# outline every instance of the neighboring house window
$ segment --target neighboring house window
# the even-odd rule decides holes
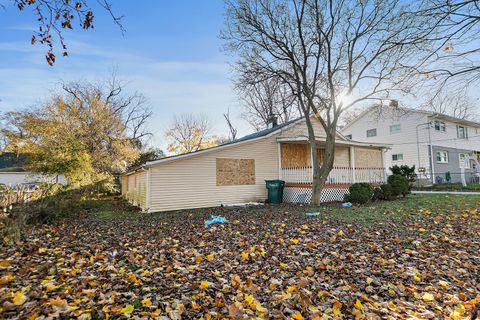
[[[390,125],[390,133],[393,134],[401,132],[401,126],[400,124],[396,124],[394,125]]]
[[[459,156],[459,168],[470,168],[470,166],[469,155],[464,153],[460,153]]]
[[[467,139],[468,135],[467,134],[467,128],[462,126],[457,126],[457,137],[460,139]]]
[[[434,122],[434,127],[436,131],[438,131],[445,132],[446,130],[446,126],[445,122],[437,121]]]
[[[346,135],[345,138],[351,140],[352,140],[352,134],[348,134],[350,135]]]
[[[403,161],[403,154],[392,154],[392,160],[395,161]]]
[[[373,137],[377,136],[377,129],[370,129],[366,131],[367,138],[368,137]]]
[[[448,163],[448,152],[446,151],[437,151],[436,153],[437,163]]]

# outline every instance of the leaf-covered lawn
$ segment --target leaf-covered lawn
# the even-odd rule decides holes
[[[480,305],[480,208],[480,196],[412,196],[395,202],[372,204],[361,208],[320,207],[320,217],[306,217],[303,213],[312,209],[300,206],[282,206],[263,208],[202,210],[152,215],[104,211],[71,221],[33,228],[27,231],[20,246],[1,248],[0,267],[0,318],[42,319],[47,318],[102,318],[214,319],[218,318],[331,319],[339,318],[392,319],[473,319]],[[211,214],[222,214],[229,220],[229,224],[204,227],[202,222]]]

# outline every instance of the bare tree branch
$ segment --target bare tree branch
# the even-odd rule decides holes
[[[64,56],[68,56],[67,45],[63,34],[65,29],[73,29],[74,20],[78,20],[79,27],[86,30],[94,28],[94,13],[92,7],[92,0],[78,0],[74,1],[64,0],[6,0],[23,12],[30,8],[36,18],[37,28],[31,39],[32,45],[38,43],[48,46],[48,50],[45,56],[48,64],[51,65],[55,64],[56,57],[54,53],[55,36],[60,43]],[[123,16],[114,15],[111,4],[108,0],[96,0],[95,2],[103,8],[111,17],[114,22],[120,29],[123,35],[126,32],[122,22]],[[1,4],[0,7],[5,7]]]
[[[417,14],[426,4],[399,0],[376,1],[372,0],[359,1],[307,0],[241,0],[227,2],[226,27],[221,36],[226,40],[226,48],[239,56],[236,66],[238,81],[246,86],[261,83],[270,79],[278,79],[295,99],[293,106],[297,106],[306,120],[313,159],[313,202],[318,204],[322,187],[333,165],[337,124],[342,113],[364,101],[381,101],[394,98],[398,93],[409,93],[420,79],[413,67],[402,65],[401,61],[408,60],[415,66],[432,50],[433,39],[437,37],[435,28],[439,21]],[[315,121],[321,125],[326,136],[324,162],[318,165],[314,127]]]
[[[228,108],[227,113],[223,114],[224,117],[227,123],[229,130],[229,140],[231,141],[235,141],[237,137],[237,130],[233,124],[231,120],[230,115],[229,109]]]

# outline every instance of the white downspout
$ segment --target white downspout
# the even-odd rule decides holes
[[[354,146],[350,146],[350,165],[352,169],[352,183],[356,183],[355,163],[355,148]]]
[[[279,180],[283,180],[282,164],[281,159],[282,161],[281,147],[281,143],[277,142],[277,146],[278,164],[278,176]]]

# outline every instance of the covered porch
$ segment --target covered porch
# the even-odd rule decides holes
[[[322,200],[326,202],[342,200],[350,185],[357,182],[364,182],[377,185],[386,182],[386,172],[384,164],[384,154],[385,146],[377,145],[368,145],[351,141],[345,141],[341,140],[336,144],[334,165],[326,181],[326,185],[322,195]],[[293,139],[283,138],[278,138],[279,160],[279,177],[286,182],[284,200],[286,202],[308,202],[311,198],[311,192],[313,173],[311,148],[305,138],[297,138]],[[325,159],[325,145],[323,141],[318,141],[316,149],[320,166]]]

